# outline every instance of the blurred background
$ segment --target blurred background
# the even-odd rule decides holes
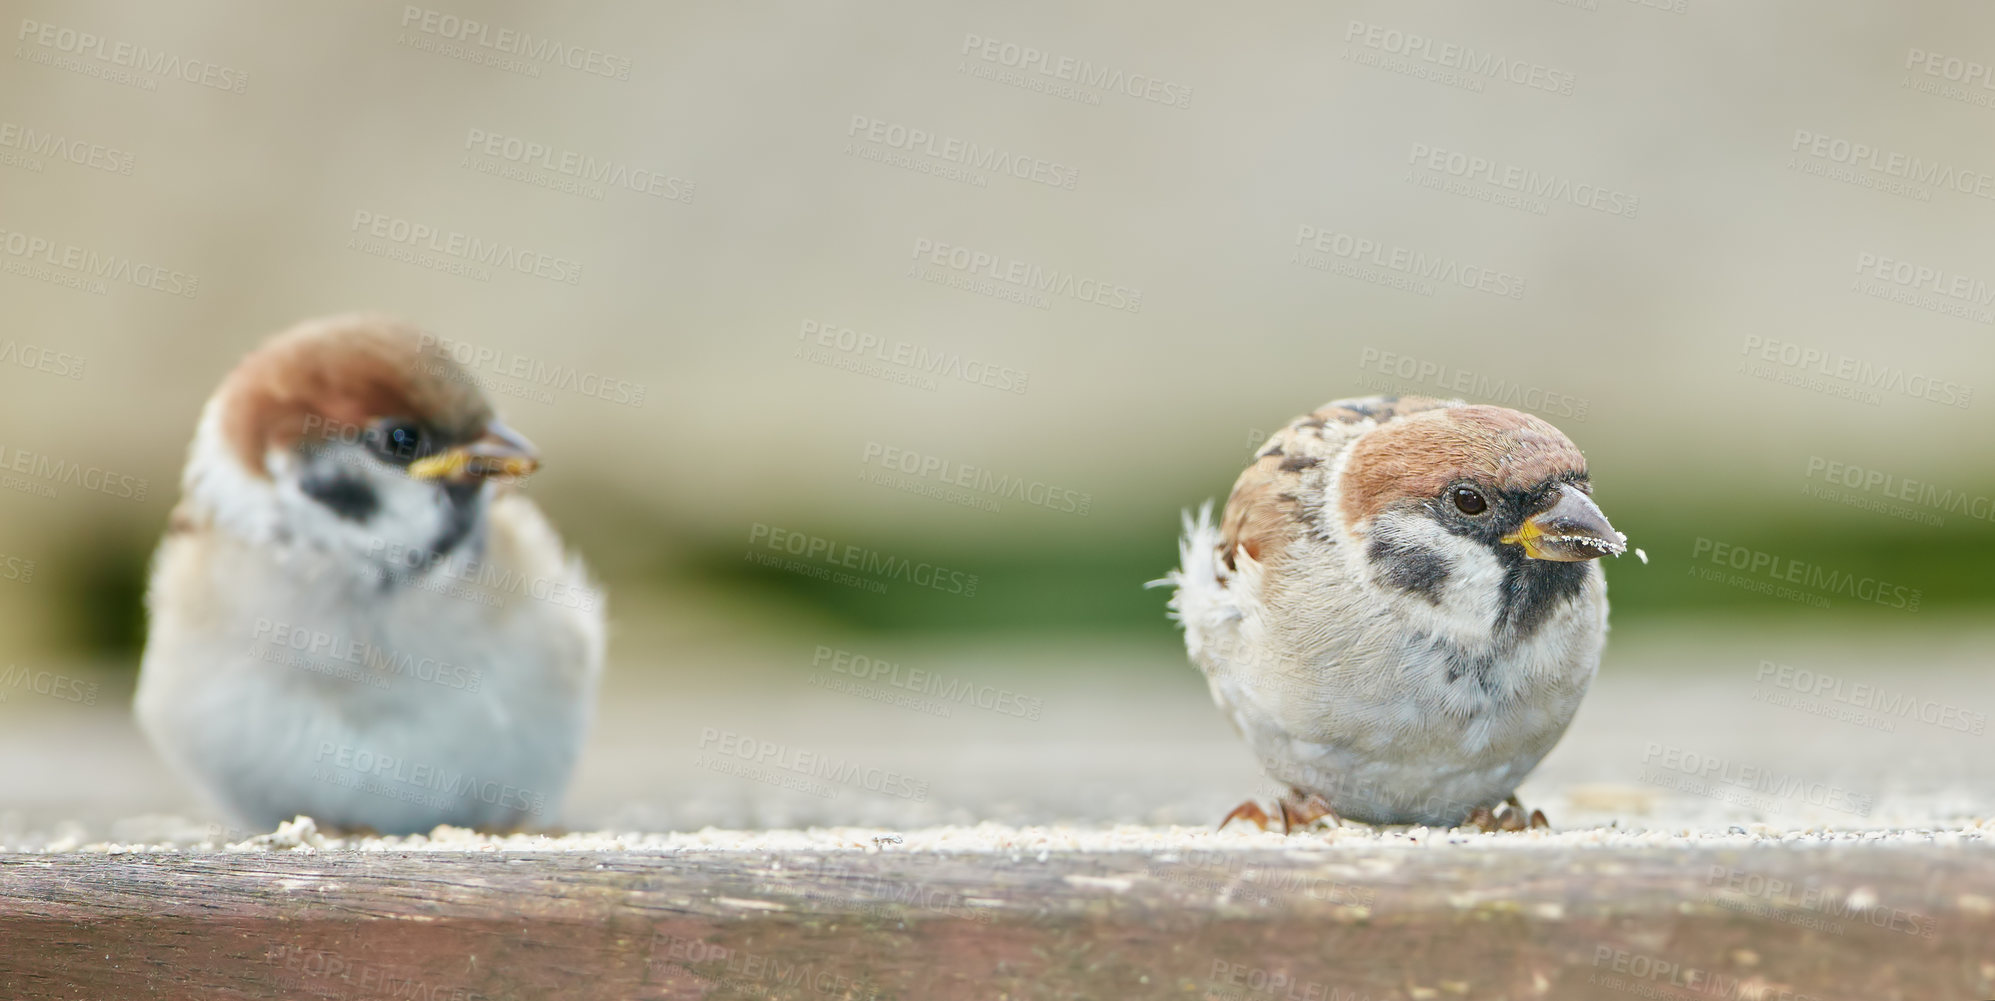
[[[1614,631],[1594,699],[1529,791],[1569,817],[1816,818],[1807,795],[1743,804],[1724,788],[1688,794],[1648,772],[1671,746],[1841,783],[1886,805],[1836,823],[1918,822],[1981,810],[1995,575],[1995,263],[1988,237],[1995,187],[1995,12],[1848,2],[1723,5],[1701,0],[1447,0],[1220,9],[1194,5],[328,3],[280,5],[7,2],[0,93],[0,667],[0,837],[100,836],[134,815],[208,816],[153,759],[127,718],[146,563],[171,506],[199,405],[244,351],[300,318],[366,308],[401,314],[435,332],[549,460],[528,488],[608,588],[613,634],[602,721],[570,800],[578,826],[1085,819],[1206,822],[1261,786],[1254,763],[1210,706],[1149,581],[1171,567],[1180,510],[1223,496],[1254,447],[1293,416],[1339,396],[1421,392],[1529,409],[1558,425],[1586,451],[1603,508],[1650,560],[1609,565]],[[929,791],[918,803],[853,788],[802,796],[698,765],[700,731],[716,725],[919,772]],[[946,588],[882,574],[839,577],[799,537],[938,569]],[[1040,708],[1036,716],[941,698],[913,673]]]

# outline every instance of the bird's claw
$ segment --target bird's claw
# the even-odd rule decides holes
[[[1327,817],[1333,825],[1341,823],[1328,801],[1318,794],[1304,794],[1293,790],[1290,795],[1277,798],[1274,818],[1254,800],[1248,800],[1235,807],[1217,826],[1221,829],[1234,820],[1245,820],[1253,823],[1263,831],[1268,830],[1271,823],[1278,821],[1281,833],[1288,834],[1309,826],[1319,820]]]
[[[1238,805],[1219,822],[1216,829],[1223,830],[1227,825],[1235,820],[1247,820],[1263,831],[1268,830],[1269,818],[1265,810],[1254,800],[1249,799]]]
[[[1478,807],[1470,813],[1464,825],[1474,827],[1483,832],[1549,829],[1550,825],[1542,810],[1532,809],[1527,816],[1521,804],[1513,795],[1493,810],[1486,806]]]

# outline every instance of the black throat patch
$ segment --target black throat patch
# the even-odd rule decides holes
[[[1499,627],[1508,631],[1508,639],[1516,643],[1528,640],[1558,608],[1574,599],[1581,593],[1589,573],[1596,569],[1592,561],[1568,562],[1532,559],[1524,556],[1521,546],[1503,545],[1498,549],[1498,558],[1504,564]]]
[[[363,478],[337,467],[315,466],[306,470],[299,483],[301,490],[342,519],[358,523],[366,523],[379,510],[380,502],[375,490]]]
[[[481,482],[473,481],[465,483],[447,483],[442,488],[443,502],[445,509],[445,524],[432,544],[431,551],[438,559],[449,555],[474,532],[483,510]]]

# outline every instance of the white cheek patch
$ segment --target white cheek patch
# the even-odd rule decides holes
[[[433,483],[413,479],[375,459],[358,445],[333,445],[306,461],[289,452],[272,452],[268,460],[283,524],[300,542],[322,549],[355,553],[373,563],[407,567],[428,561],[431,546],[444,532],[452,517],[448,501]],[[348,478],[372,494],[373,506],[363,517],[343,516],[303,488],[307,476]]]
[[[1500,613],[1504,570],[1494,554],[1481,542],[1450,533],[1430,518],[1412,511],[1383,512],[1373,520],[1360,549],[1367,579],[1415,623],[1433,633],[1476,648],[1486,644]]]

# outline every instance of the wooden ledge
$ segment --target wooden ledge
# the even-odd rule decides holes
[[[418,998],[427,1001],[490,999],[823,998],[1215,998],[1257,1001],[1489,998],[1995,998],[1995,852],[1979,847],[1832,844],[1772,847],[1421,848],[1138,853],[1053,853],[1043,859],[924,853],[635,852],[0,855],[0,995],[10,999]]]

